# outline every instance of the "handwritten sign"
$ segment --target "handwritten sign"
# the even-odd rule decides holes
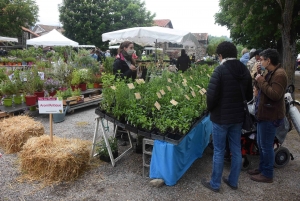
[[[133,83],[129,83],[128,85],[127,83],[128,88],[130,89],[134,89],[135,88]]]
[[[171,83],[172,83],[172,80],[169,78],[168,77],[168,82]]]
[[[111,89],[116,90],[116,87],[115,86],[111,86]]]
[[[165,95],[165,91],[163,89],[161,90],[160,91],[161,95]]]
[[[175,106],[179,103],[173,99],[169,102],[173,105]]]
[[[156,101],[154,105],[155,105],[155,106],[159,111],[161,109],[161,105]]]
[[[172,91],[170,87],[171,86],[167,86],[168,91]]]
[[[161,92],[158,92],[156,93],[158,98],[161,99],[162,97],[160,93]]]
[[[191,100],[190,99],[188,95],[184,95],[187,100]]]
[[[39,97],[38,101],[39,113],[42,114],[52,114],[63,113],[63,102],[62,98],[58,98],[50,97],[52,98],[47,97],[41,98],[43,97]]]
[[[134,93],[135,95],[136,100],[137,99],[141,99],[141,97],[140,93]]]

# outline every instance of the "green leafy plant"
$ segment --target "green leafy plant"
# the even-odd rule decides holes
[[[11,82],[13,81],[7,80],[6,81],[2,81],[1,85],[0,86],[2,93],[8,97],[12,98],[10,97],[13,97],[11,96],[17,93],[17,88],[15,84],[16,83]]]
[[[71,92],[72,96],[80,96],[81,95],[81,91],[79,88],[77,90],[76,88],[73,92],[72,90],[72,94]]]
[[[103,63],[104,71],[104,72],[109,73],[113,73],[113,64],[115,59],[112,57],[107,57]]]
[[[66,100],[68,97],[72,97],[72,90],[73,89],[69,88],[68,89],[64,91],[58,90],[55,96],[56,97],[61,97],[64,99],[62,100]]]
[[[75,86],[79,85],[81,81],[80,78],[81,80],[80,76],[80,72],[79,74],[78,70],[74,70],[72,73],[72,75],[71,84]]]
[[[104,156],[109,156],[108,150],[106,146],[105,140],[103,139],[98,143],[96,145],[96,151],[99,155]],[[108,141],[110,145],[111,149],[111,150],[113,153],[118,151],[118,143],[117,139],[112,136],[108,138]]]

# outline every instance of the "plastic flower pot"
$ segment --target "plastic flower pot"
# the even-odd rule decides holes
[[[30,96],[25,96],[26,104],[28,106],[36,105],[36,95],[28,95]]]
[[[22,104],[22,97],[20,96],[15,96],[14,99],[14,103],[17,104]]]
[[[40,92],[34,92],[34,95],[36,95],[36,101],[38,101],[38,97],[44,97],[44,91]]]
[[[100,88],[100,84],[98,83],[94,83],[93,86],[94,84],[94,88]]]
[[[12,98],[5,98],[3,101],[3,105],[6,107],[11,107],[12,105]]]
[[[87,84],[85,83],[81,83],[83,84],[79,84],[79,87],[81,91],[86,91],[87,89]]]

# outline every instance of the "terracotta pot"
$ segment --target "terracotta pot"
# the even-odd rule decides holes
[[[22,65],[22,62],[18,62],[17,65],[20,66]]]
[[[86,91],[87,89],[87,84],[85,83],[81,83],[83,84],[79,84],[79,89],[80,87],[81,91]]]
[[[34,95],[36,95],[36,100],[37,102],[39,97],[44,97],[44,91],[40,92],[34,92]]]
[[[28,106],[36,105],[36,97],[37,99],[36,95],[27,95],[29,96],[25,96],[26,104]]]
[[[100,84],[98,83],[94,83],[94,88],[100,88]]]

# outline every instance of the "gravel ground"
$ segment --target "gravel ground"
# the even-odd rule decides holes
[[[94,168],[84,173],[80,178],[73,182],[43,187],[39,182],[27,182],[21,183],[16,180],[20,175],[17,158],[17,154],[3,154],[4,150],[0,150],[3,155],[0,159],[0,200],[68,200],[162,200],[268,200],[300,200],[300,138],[296,131],[292,130],[288,135],[283,145],[292,153],[295,159],[283,168],[275,169],[275,176],[273,184],[258,183],[251,180],[246,172],[241,172],[238,190],[234,191],[223,183],[221,189],[220,193],[214,193],[202,186],[200,182],[201,178],[209,178],[212,170],[212,150],[208,148],[204,151],[202,158],[196,160],[175,186],[164,186],[160,188],[150,187],[149,183],[150,179],[142,177],[142,155],[130,151],[126,156],[116,163],[116,167],[112,167],[111,164],[103,162],[97,159],[93,159]],[[68,114],[64,122],[60,123],[54,124],[54,134],[60,137],[73,138],[77,138],[92,141],[95,123],[94,118],[95,116],[94,111],[95,107],[76,110],[74,114]],[[48,115],[36,115],[36,119],[44,124],[46,133],[49,133],[49,120]],[[300,101],[300,74],[296,74],[296,98]],[[259,159],[258,156],[251,156],[252,167],[257,167]],[[230,163],[225,163],[223,175],[228,175],[230,167]],[[112,124],[109,129],[112,130]]]

